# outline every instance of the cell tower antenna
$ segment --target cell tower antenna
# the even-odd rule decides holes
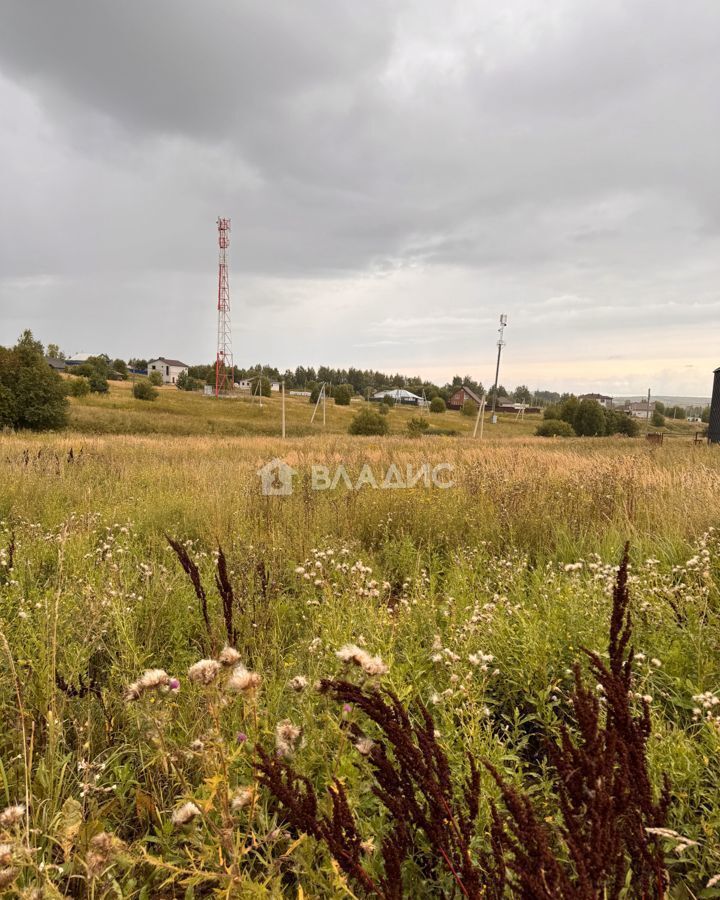
[[[224,218],[217,218],[219,252],[217,312],[218,310],[215,393],[216,397],[234,388],[234,369],[231,328],[229,282],[227,262],[227,251],[230,240],[230,219]]]

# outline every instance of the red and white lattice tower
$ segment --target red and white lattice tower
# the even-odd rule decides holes
[[[217,218],[219,254],[218,283],[218,299],[217,303],[218,317],[215,393],[216,397],[234,387],[234,370],[230,315],[230,304],[229,283],[227,263],[227,250],[229,246],[230,220],[225,218]]]

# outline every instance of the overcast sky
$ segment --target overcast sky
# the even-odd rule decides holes
[[[713,370],[720,362],[720,1],[704,0],[208,0],[3,0],[0,30],[0,344],[13,343],[24,327],[71,352],[102,352],[127,358],[161,355],[202,363],[215,356],[218,215],[231,217],[231,292],[235,361],[243,367],[262,360],[285,368],[302,364],[374,367],[445,380],[460,372],[492,384],[499,313],[509,316],[501,382],[559,389],[709,396]]]

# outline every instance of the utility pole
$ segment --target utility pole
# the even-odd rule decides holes
[[[285,405],[285,381],[283,380],[281,384],[281,389],[282,393],[281,397],[282,403],[281,407],[282,417],[282,438],[285,439],[286,435]]]
[[[650,413],[651,391],[649,387],[647,397],[647,424],[649,428],[651,418]]]
[[[493,391],[493,397],[491,417],[491,424],[497,424],[497,417],[495,412],[496,408],[499,373],[501,355],[502,349],[505,345],[504,338],[504,330],[507,324],[507,315],[503,313],[500,317],[500,328],[498,329],[500,337],[497,343],[498,350],[494,388]]]

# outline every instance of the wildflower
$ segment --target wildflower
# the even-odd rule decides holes
[[[5,867],[9,866],[12,861],[13,849],[11,844],[4,843],[0,845],[0,866]]]
[[[243,743],[247,741],[248,739],[247,735],[243,732],[238,732],[236,736],[236,742],[239,743]]]
[[[191,666],[188,671],[188,678],[195,683],[207,685],[211,684],[216,678],[220,670],[220,665],[217,661],[210,659],[203,659]]]
[[[277,755],[281,758],[287,758],[293,755],[303,730],[298,726],[293,725],[291,721],[286,719],[280,722],[276,727],[276,749]]]
[[[256,791],[254,787],[244,787],[238,789],[232,797],[231,800],[231,809],[234,811],[238,811],[246,807],[252,803],[255,797]]]
[[[366,855],[373,853],[375,848],[375,843],[372,837],[366,840],[365,840],[360,843],[360,848],[362,852]]]
[[[114,835],[106,832],[101,832],[93,837],[90,842],[89,851],[86,858],[89,873],[91,877],[99,875],[108,865],[112,863],[115,857],[124,845],[122,841]]]
[[[171,688],[171,680],[167,673],[162,669],[147,669],[139,679],[129,685],[126,690],[124,697],[127,702],[135,701],[147,691],[162,689],[166,690]]]
[[[258,673],[249,671],[243,665],[238,665],[233,669],[232,673],[225,686],[225,690],[231,693],[236,693],[248,694],[253,692],[259,685],[261,681],[261,677]]]
[[[20,822],[25,815],[26,812],[26,808],[24,804],[18,804],[7,807],[0,815],[0,827],[6,828],[10,828]]]
[[[662,664],[660,660],[656,658],[652,658],[651,660],[651,664],[656,667],[658,668],[662,666]]]
[[[19,873],[18,869],[11,867],[7,867],[0,869],[0,888],[5,888],[10,886]]]
[[[304,691],[308,684],[307,678],[301,675],[296,675],[289,681],[288,685],[291,690],[298,693]]]
[[[197,739],[191,743],[190,747],[192,751],[197,752],[202,752],[205,746],[203,740]]]
[[[386,674],[389,669],[379,656],[372,656],[366,651],[354,644],[345,644],[336,654],[337,658],[346,663],[352,663],[360,667],[368,676],[380,676]]]
[[[179,679],[175,678],[170,678],[168,685],[169,689],[173,692],[177,692],[180,687],[180,683]]]
[[[180,827],[190,823],[197,817],[201,815],[200,809],[192,802],[186,802],[174,810],[172,816],[172,823],[176,826]]]
[[[239,663],[241,658],[239,652],[234,648],[229,646],[225,646],[218,656],[218,661],[224,666],[233,666]]]
[[[295,573],[299,575],[301,575],[305,574],[305,568],[302,566],[297,566],[295,569]]]
[[[362,737],[357,740],[355,744],[356,748],[360,754],[365,756],[369,756],[371,751],[374,746],[374,741],[366,737]]]
[[[717,874],[709,879],[706,885],[706,888],[711,888],[715,886],[720,883],[720,874]]]

